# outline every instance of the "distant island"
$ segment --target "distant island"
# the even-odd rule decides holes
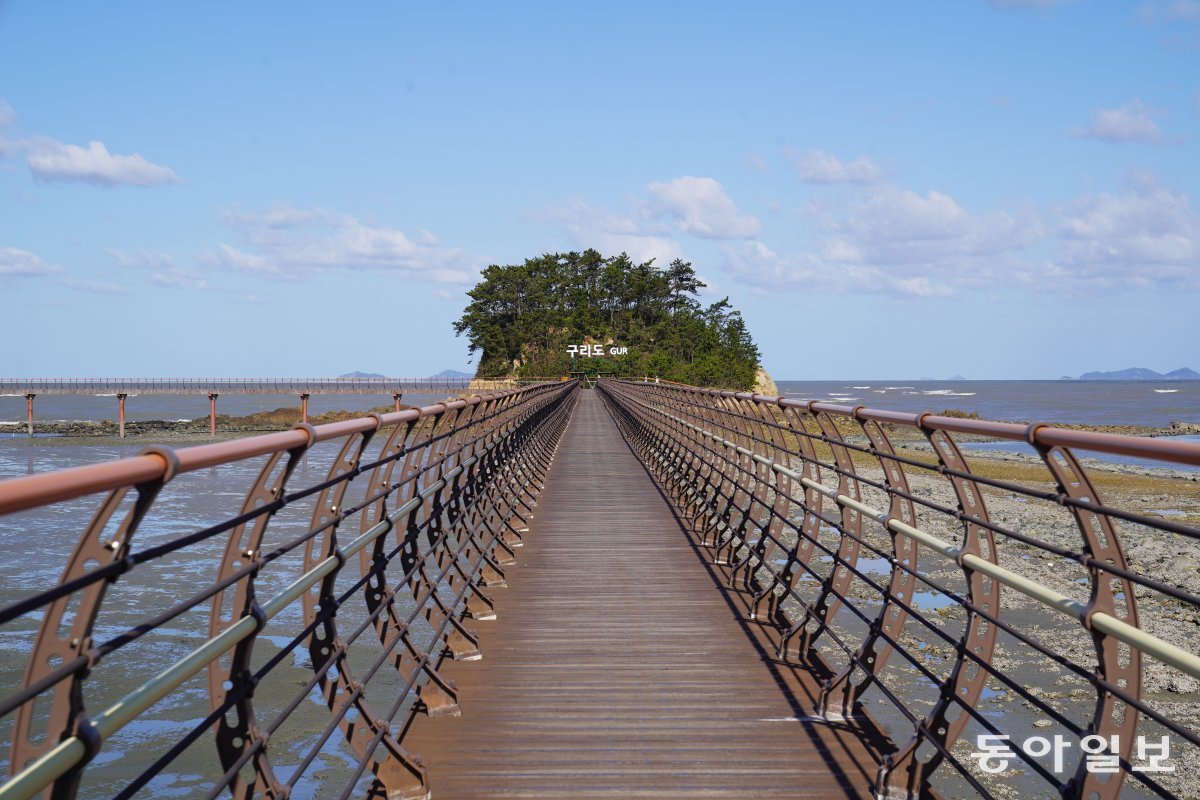
[[[1180,368],[1164,374],[1143,367],[1132,367],[1124,370],[1102,372],[1104,371],[1087,372],[1077,378],[1064,376],[1062,380],[1103,381],[1155,381],[1200,380],[1200,373],[1188,368]]]

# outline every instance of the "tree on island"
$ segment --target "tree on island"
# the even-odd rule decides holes
[[[704,286],[689,263],[676,258],[665,270],[655,267],[652,260],[635,264],[627,254],[606,258],[592,248],[582,252],[546,254],[520,264],[486,267],[478,284],[467,294],[473,299],[454,326],[457,335],[467,334],[471,353],[480,353],[478,378],[564,376],[572,367],[568,345],[604,344],[606,356],[577,358],[576,370],[611,373],[625,377],[653,376],[694,385],[746,389],[753,388],[760,355],[740,313],[725,299],[702,308],[696,294]],[[627,355],[607,355],[609,345],[629,348]]]

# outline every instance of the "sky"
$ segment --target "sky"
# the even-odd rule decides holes
[[[356,370],[406,377],[472,367],[466,341],[451,331],[482,266],[589,247],[661,264],[684,257],[707,283],[704,303],[727,297],[742,313],[776,379],[911,378],[1036,379],[1131,367],[1200,369],[1200,0],[954,0],[914,3],[283,3],[70,3],[0,0],[0,375],[7,377],[321,377]]]

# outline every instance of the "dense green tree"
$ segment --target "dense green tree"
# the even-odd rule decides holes
[[[650,261],[635,264],[626,253],[608,258],[591,249],[581,252],[546,254],[520,264],[486,267],[478,284],[467,293],[472,300],[454,326],[455,333],[468,336],[471,353],[479,353],[479,377],[564,375],[571,369],[568,345],[597,344],[628,347],[627,355],[577,358],[577,369],[610,373],[628,377],[652,376],[696,385],[748,389],[753,386],[760,355],[739,312],[733,309],[726,298],[703,309],[695,296],[706,285],[698,279],[691,264],[678,258],[662,271]]]

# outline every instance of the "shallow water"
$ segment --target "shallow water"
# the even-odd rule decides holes
[[[118,400],[112,395],[47,395],[35,397],[35,420],[51,422],[116,420],[118,414]],[[207,419],[209,412],[209,399],[202,395],[179,396],[130,394],[126,401],[126,420],[130,421]],[[282,408],[300,408],[299,395],[231,395],[218,397],[216,413],[240,416]],[[391,394],[369,395],[332,395],[315,394],[310,396],[307,407],[311,416],[330,411],[359,410],[395,405]],[[13,428],[24,424],[27,417],[26,401],[22,395],[0,395],[0,437],[6,428]],[[449,396],[444,393],[406,393],[401,402],[417,406],[432,404]]]
[[[1078,457],[1109,463],[1135,465],[1133,466],[1167,468],[1186,471],[1200,471],[1200,466],[1158,461],[1131,457],[1122,455],[1090,451],[1080,449],[1076,451]],[[1025,442],[1002,441],[998,442],[959,442],[960,447],[967,451],[1005,452],[1035,455],[1033,449]],[[1182,435],[1170,437],[1171,442],[1187,442],[1200,444],[1200,435]]]
[[[840,382],[780,382],[780,390],[792,396],[906,411],[937,411],[957,407],[994,419],[1165,426],[1176,420],[1200,422],[1200,382],[1175,384],[1047,382]],[[54,584],[98,500],[91,498],[0,518],[0,545],[8,557],[0,561],[0,606]],[[212,580],[226,537],[217,536],[120,579],[110,590],[96,625],[99,642],[166,608]],[[84,797],[107,796],[207,713],[207,690],[202,673],[109,741],[91,768]],[[234,514],[262,461],[256,460],[180,476],[168,486],[137,535],[138,548],[165,542]],[[130,647],[129,658],[99,665],[88,693],[88,711],[99,711],[204,640],[208,616],[192,611]],[[0,397],[0,420],[15,423],[0,427],[0,479],[130,457],[141,451],[142,445],[28,443],[16,428],[24,418],[24,398]],[[193,797],[214,779],[212,736],[205,736],[142,793],[150,796]],[[329,718],[319,698],[313,695],[272,745],[280,764],[295,764]],[[0,629],[0,693],[18,687],[38,618],[29,615]],[[112,419],[117,411],[113,397],[38,397],[38,419]],[[130,420],[206,417],[207,397],[146,397],[128,399],[127,414]],[[281,665],[279,677],[260,686],[255,701],[264,709],[278,709],[310,674],[301,653]],[[255,659],[258,664],[287,644],[302,619],[296,604],[270,623],[258,640]],[[392,405],[391,396],[316,396],[310,398],[310,414]],[[295,396],[222,397],[218,412],[239,415],[299,404]],[[311,504],[299,503],[282,511],[269,530],[268,547],[295,535],[306,526]],[[322,479],[334,454],[324,445],[311,452],[292,481],[295,487]],[[297,563],[284,560],[262,573],[259,592],[269,597],[298,574]],[[336,742],[312,764],[308,774],[321,775],[346,767],[352,755]],[[913,596],[913,605],[926,612],[951,604],[946,595],[923,591]],[[891,571],[886,559],[862,557],[857,568],[877,579]],[[322,782],[316,778],[300,782],[294,797],[321,797]],[[989,450],[1029,449],[1021,443],[970,443],[964,448]],[[412,395],[404,402],[428,404],[443,397]],[[11,723],[0,723],[0,740],[8,739]],[[815,582],[811,575],[801,574],[801,582]],[[1176,439],[1200,441],[1200,435]]]
[[[1200,381],[908,381],[777,381],[780,392],[788,397],[908,412],[938,412],[948,409],[978,412],[982,418],[1009,421],[1040,421],[1066,424],[1167,426],[1176,421],[1200,423]]]
[[[0,517],[0,603],[3,607],[58,583],[67,560],[100,500],[96,496]],[[213,582],[229,535],[222,533],[138,567],[109,586],[95,624],[94,639],[101,643],[168,609]],[[129,781],[209,713],[206,671],[201,672],[109,739],[86,773],[80,797],[108,797]],[[172,541],[233,516],[266,458],[258,458],[177,476],[163,490],[132,540],[135,551]],[[88,712],[99,712],[204,642],[208,635],[208,601],[110,655],[96,667],[84,687]],[[133,456],[141,447],[114,445],[36,445],[0,448],[0,478]],[[204,734],[138,796],[187,797],[202,795],[220,774],[211,733]],[[315,690],[271,740],[273,759],[286,777],[330,718]],[[18,689],[42,614],[33,612],[0,627],[0,696]],[[303,644],[255,690],[260,725],[269,721],[311,675],[306,648]],[[297,786],[293,797],[322,797],[322,775],[341,774],[355,759],[337,733]],[[256,641],[253,660],[257,667],[281,649],[303,625],[300,603],[296,601],[271,620]],[[315,496],[289,504],[269,522],[264,551],[278,546],[307,531]],[[255,582],[261,599],[277,594],[303,571],[300,549],[263,568]],[[339,443],[328,442],[315,446],[301,462],[289,485],[294,488],[311,485],[325,478]],[[360,597],[354,597],[346,607],[346,626],[356,625],[366,611]],[[358,664],[375,654],[368,636],[355,645]],[[358,578],[357,558],[337,581],[342,591]],[[0,743],[12,739],[12,717],[0,721]],[[365,490],[365,478],[351,485],[349,497],[359,497]],[[0,748],[0,769],[7,769],[8,748]],[[378,680],[384,690],[392,681],[385,675]]]

